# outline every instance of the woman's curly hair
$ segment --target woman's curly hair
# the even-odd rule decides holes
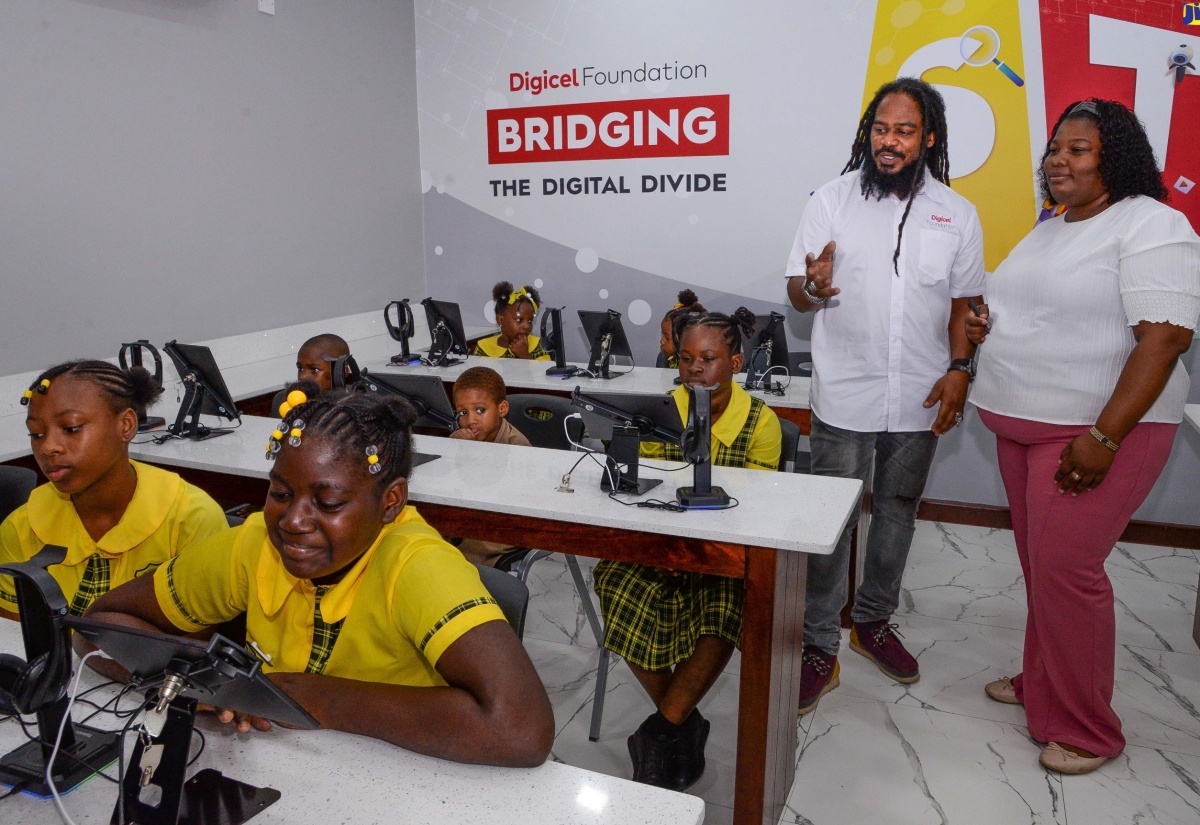
[[[1119,102],[1092,98],[1085,101],[1077,101],[1069,105],[1059,117],[1051,133],[1051,141],[1065,121],[1072,118],[1087,119],[1096,124],[1100,135],[1100,150],[1099,175],[1109,194],[1109,202],[1114,203],[1131,196],[1144,195],[1159,201],[1166,201],[1169,195],[1144,128],[1135,113]],[[1055,203],[1048,186],[1045,171],[1045,160],[1049,153],[1050,141],[1047,141],[1038,175],[1042,196],[1051,202]],[[1095,113],[1086,108],[1075,110],[1082,102],[1094,105]]]

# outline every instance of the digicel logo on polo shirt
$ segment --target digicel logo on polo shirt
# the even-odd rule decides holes
[[[487,111],[488,157],[489,164],[729,155],[729,95],[709,95],[701,96],[570,104],[491,110]]]

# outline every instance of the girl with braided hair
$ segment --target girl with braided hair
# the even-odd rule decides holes
[[[118,585],[149,573],[184,549],[227,529],[225,515],[208,495],[171,472],[129,460],[129,442],[137,435],[139,415],[163,392],[144,368],[125,370],[105,361],[70,361],[41,372],[21,401],[28,409],[26,421],[34,459],[49,482],[33,490],[28,502],[10,514],[0,527],[0,563],[16,563],[34,557],[46,544],[67,547],[64,563],[50,566],[49,572],[62,589],[72,615],[80,616],[101,594]],[[16,620],[18,608],[12,578],[0,575],[0,615]]]
[[[498,335],[479,340],[471,354],[479,356],[533,360],[550,360],[551,355],[540,347],[540,338],[532,335],[533,323],[541,303],[541,297],[537,289],[528,285],[516,288],[509,282],[503,281],[494,285],[492,294],[495,308],[495,319],[501,330]]]
[[[678,369],[679,361],[676,351],[676,344],[674,328],[677,320],[684,316],[705,313],[706,309],[700,302],[695,292],[689,289],[684,289],[678,293],[677,302],[666,314],[663,318],[660,325],[660,350],[656,366],[660,368]]]
[[[457,761],[506,766],[537,766],[547,757],[554,733],[550,703],[528,656],[474,568],[407,503],[412,463],[411,427],[417,414],[403,399],[337,390],[291,407],[269,441],[266,454],[274,459],[265,507],[241,526],[178,557],[154,574],[108,593],[88,614],[94,618],[173,634],[204,633],[244,612],[248,646],[263,659],[263,671],[325,727],[382,739],[418,752]],[[222,722],[236,722],[239,732],[270,729],[269,721],[219,710]]]
[[[697,708],[740,643],[744,589],[741,580],[705,574],[685,573],[607,560],[597,564],[593,576],[604,616],[605,647],[624,659],[657,708],[627,740],[636,781],[682,791],[699,780],[705,768],[704,749],[710,727]],[[673,392],[681,422],[688,421],[689,386],[716,387],[711,396],[711,444],[712,464],[758,470],[777,470],[783,440],[778,419],[762,400],[751,396],[733,380],[742,365],[742,339],[753,331],[754,315],[741,307],[731,316],[718,313],[688,314],[676,318],[674,330],[683,385]],[[678,445],[644,443],[641,452],[644,457],[683,461]]]

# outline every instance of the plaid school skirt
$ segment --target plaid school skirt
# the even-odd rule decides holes
[[[664,670],[692,657],[698,637],[704,635],[717,636],[733,646],[740,646],[745,584],[741,580],[706,574],[667,571],[652,567],[604,560],[597,564],[594,571],[594,586],[600,600],[605,629],[604,647],[645,670]]]

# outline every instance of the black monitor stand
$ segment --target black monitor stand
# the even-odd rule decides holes
[[[553,352],[556,364],[546,370],[546,375],[554,377],[566,378],[575,376],[580,372],[580,368],[566,364],[564,337],[561,314],[562,308],[549,307],[544,311],[541,324],[541,345],[543,349]]]
[[[0,783],[12,786],[21,785],[27,792],[48,797],[52,792],[46,781],[46,766],[53,753],[54,742],[62,725],[62,736],[51,774],[58,794],[65,793],[118,759],[117,734],[74,723],[69,720],[63,725],[68,703],[65,691],[71,672],[70,632],[63,620],[67,615],[67,605],[61,589],[45,568],[65,560],[66,548],[51,545],[46,547],[29,561],[0,567],[0,573],[13,576],[27,661],[33,661],[43,655],[47,657],[47,667],[58,671],[55,676],[64,695],[36,711],[37,737],[0,758]]]
[[[199,419],[205,399],[209,392],[198,372],[188,368],[181,377],[185,388],[184,396],[175,421],[168,429],[171,434],[193,440],[202,440],[227,434],[230,430],[221,428],[212,428],[200,423]]]
[[[733,501],[723,488],[712,486],[711,445],[711,394],[713,387],[688,387],[691,395],[687,428],[681,442],[684,459],[694,466],[693,486],[677,488],[676,495],[680,506],[687,509],[724,508]]]
[[[385,323],[391,337],[401,344],[401,352],[391,358],[389,363],[393,366],[419,365],[421,360],[419,356],[413,356],[410,351],[409,340],[414,336],[415,324],[408,298],[398,301],[393,301],[385,307]],[[392,321],[390,311],[392,307],[396,307],[397,321]]]
[[[618,425],[613,427],[612,436],[606,451],[606,468],[601,477],[601,487],[602,491],[642,495],[654,487],[662,483],[662,479],[638,479],[638,468],[641,438],[639,428],[631,425]]]

